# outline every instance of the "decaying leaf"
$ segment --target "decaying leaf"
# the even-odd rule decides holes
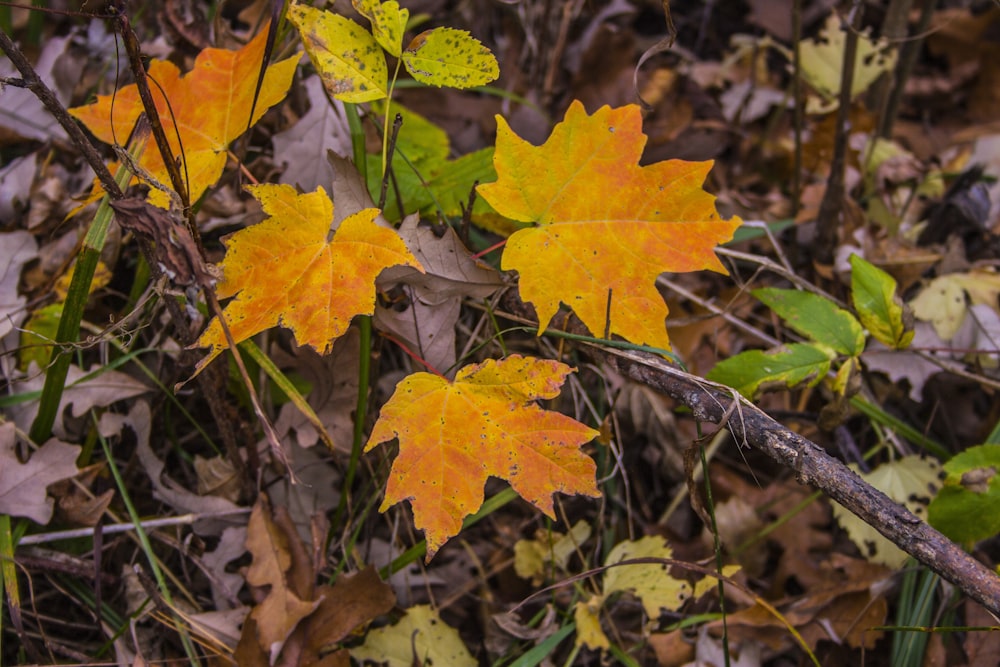
[[[301,594],[289,581],[288,577],[306,577],[311,590],[313,573],[291,572],[293,560],[291,540],[295,539],[294,535],[289,535],[276,524],[270,515],[271,511],[269,504],[263,496],[254,507],[249,520],[247,536],[247,548],[254,557],[246,575],[249,585],[271,587],[264,600],[253,609],[250,615],[256,625],[256,639],[273,664],[292,632],[301,620],[316,610],[320,601],[313,599],[302,599]]]
[[[1,422],[0,427],[0,513],[29,518],[39,524],[47,524],[52,516],[54,501],[47,495],[47,487],[52,483],[74,476],[79,472],[75,462],[82,449],[78,446],[70,445],[53,438],[33,453],[27,461],[22,463],[17,456],[16,448],[15,425],[11,422]]]
[[[55,436],[64,439],[69,439],[66,414],[71,405],[68,415],[78,419],[94,408],[108,406],[115,402],[136,397],[149,391],[148,387],[127,374],[104,367],[97,367],[89,373],[75,366],[70,366],[53,430]],[[17,424],[23,431],[28,431],[38,412],[38,399],[5,408],[6,416]],[[44,383],[44,376],[33,365],[29,370],[29,378],[17,384],[18,390],[25,393],[40,391]],[[106,436],[117,434],[117,427],[101,433]]]
[[[285,166],[279,181],[297,187],[306,192],[314,191],[319,186],[330,187],[334,177],[333,171],[327,160],[328,150],[341,154],[350,154],[350,134],[343,102],[335,100],[331,103],[323,92],[322,83],[316,75],[302,82],[310,105],[308,112],[290,128],[275,135],[272,140],[277,161]],[[340,207],[344,204],[334,193],[334,198]]]
[[[903,505],[917,516],[926,520],[928,507],[941,485],[939,478],[941,466],[934,458],[912,455],[882,464],[871,472],[860,476],[868,483],[886,494],[889,498]],[[873,562],[892,568],[900,568],[909,556],[869,525],[834,501],[833,506],[834,516],[860,550],[863,556]]]
[[[352,20],[338,14],[294,3],[288,9],[287,18],[299,31],[305,49],[313,63],[328,93],[333,97],[346,102],[359,103],[385,98],[388,93],[388,72],[384,51],[374,36]]]
[[[432,606],[418,605],[407,610],[407,614],[395,625],[369,631],[363,646],[351,650],[351,656],[358,660],[369,660],[392,667],[411,667],[415,665],[447,665],[451,667],[473,667],[478,664],[469,652],[456,631],[444,623]]]
[[[376,307],[374,325],[405,344],[432,367],[446,374],[456,364],[455,331],[463,298],[487,298],[504,284],[499,273],[474,258],[451,227],[446,227],[443,235],[438,236],[430,226],[420,225],[416,215],[405,218],[398,231],[409,249],[423,268],[424,272],[405,266],[392,267],[383,271],[376,283],[381,290],[387,291],[394,286],[401,286],[405,300],[402,308],[394,304]]]
[[[549,563],[559,570],[564,570],[569,559],[591,535],[591,526],[583,521],[578,521],[567,534],[555,532],[539,531],[538,538],[531,540],[518,540],[514,546],[514,571],[522,578],[531,579],[536,583],[540,583]]]
[[[554,519],[552,495],[556,492],[597,496],[594,461],[578,449],[598,433],[566,415],[541,409],[531,401],[555,397],[571,368],[559,362],[512,355],[501,361],[490,360],[460,369],[453,382],[428,373],[415,373],[402,380],[382,410],[364,451],[397,437],[401,445],[389,476],[382,511],[403,500],[410,499],[416,527],[425,531],[429,559],[445,541],[459,532],[463,519],[481,507],[485,483],[490,474],[507,480],[522,497]]]
[[[814,113],[829,111],[837,107],[837,96],[840,91],[846,33],[849,29],[837,14],[831,14],[818,38],[802,41],[799,46],[803,77],[823,98],[827,105],[810,104],[809,110]],[[889,40],[873,40],[865,34],[859,34],[855,66],[851,89],[852,98],[863,92],[880,76],[895,67],[896,51],[890,49]]]
[[[714,205],[714,197],[700,188],[712,164],[672,160],[641,167],[637,164],[646,141],[639,106],[632,105],[616,109],[603,107],[589,117],[580,102],[574,102],[544,145],[536,148],[518,137],[500,116],[494,161],[500,180],[479,186],[478,191],[501,215],[534,225],[513,233],[505,246],[501,268],[518,270],[522,297],[536,307],[541,331],[546,328],[562,302],[570,306],[595,336],[618,335],[632,342],[670,349],[665,324],[667,307],[654,282],[659,273],[707,270],[727,273],[713,251],[716,244],[729,240],[741,220],[721,221]]]

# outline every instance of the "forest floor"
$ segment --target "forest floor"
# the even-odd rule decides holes
[[[689,374],[702,377],[742,352],[810,342],[817,327],[764,305],[760,288],[797,288],[864,319],[852,295],[852,254],[883,270],[897,285],[899,315],[916,336],[908,349],[890,350],[868,331],[856,354],[833,350],[819,372],[788,373],[743,369],[748,394],[780,424],[812,441],[923,518],[943,479],[960,479],[959,518],[943,528],[992,571],[1000,564],[1000,455],[1000,37],[1000,4],[987,2],[833,3],[827,0],[680,1],[620,0],[401,0],[418,32],[443,25],[466,30],[497,56],[500,77],[484,89],[435,88],[402,79],[391,102],[406,113],[398,142],[414,152],[408,130],[432,137],[440,166],[434,182],[392,181],[384,215],[398,224],[400,207],[422,214],[421,261],[449,254],[462,258],[424,293],[380,279],[372,332],[356,319],[325,356],[296,343],[289,329],[263,327],[246,362],[256,396],[246,389],[228,351],[191,379],[206,350],[193,344],[213,315],[196,288],[176,280],[178,242],[170,234],[109,226],[77,336],[60,339],[59,323],[98,203],[88,196],[95,177],[76,144],[0,56],[0,410],[0,575],[4,582],[0,664],[96,664],[389,665],[994,665],[1000,652],[999,619],[757,449],[693,415],[693,409],[607,367],[579,341],[536,333],[504,298],[517,298],[513,271],[500,272],[498,244],[516,227],[499,216],[463,214],[474,185],[454,163],[489,172],[500,116],[517,136],[541,146],[577,99],[588,113],[640,104],[646,166],[669,160],[714,161],[704,184],[722,218],[745,222],[717,252],[725,272],[664,273],[659,280],[673,352]],[[596,462],[597,496],[556,494],[552,520],[493,476],[486,485],[484,506],[429,559],[409,503],[381,506],[391,465],[404,443],[361,450],[395,387],[414,372],[440,368],[450,380],[459,366],[516,354],[563,361],[577,370],[545,408],[570,415],[600,433],[583,451]],[[327,96],[310,60],[302,56],[287,94],[230,147],[228,166],[190,214],[211,263],[223,261],[231,236],[272,214],[245,185],[274,182],[347,196],[327,151],[352,158],[350,109],[361,108],[369,165],[382,161],[378,102],[349,107]],[[0,22],[65,108],[84,106],[133,82],[115,19],[89,3],[49,2],[43,11],[0,6]],[[266,22],[271,2],[158,0],[126,8],[144,55],[190,71],[205,48],[241,49]],[[68,373],[49,428],[39,428],[55,340],[64,340]],[[285,21],[272,50],[272,64],[303,52],[297,32]],[[138,243],[153,238],[173,278],[155,281]],[[845,49],[857,48],[853,95],[839,97]],[[211,125],[221,103],[208,98],[176,102],[197,107],[195,124]],[[595,201],[637,195],[610,186],[590,192]],[[794,78],[796,15],[801,17],[799,86]],[[303,396],[321,424],[318,429],[294,403]],[[972,451],[983,459],[963,469],[955,456]],[[330,5],[368,26],[345,1]],[[377,201],[380,176],[369,171],[365,178]],[[572,328],[565,307],[550,327]],[[94,141],[105,160],[116,158],[109,145]],[[276,384],[267,360],[292,384]],[[630,556],[646,563],[604,568]],[[258,411],[274,425],[270,441]]]

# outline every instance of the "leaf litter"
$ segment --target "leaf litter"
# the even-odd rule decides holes
[[[167,386],[187,371],[161,310],[106,332],[131,284],[115,278],[90,296],[90,340],[75,351],[90,374],[73,366],[57,421],[58,440],[29,445],[15,429],[29,430],[46,357],[18,369],[20,334],[55,280],[70,268],[81,222],[61,223],[64,191],[91,178],[56,142],[61,132],[33,100],[9,85],[0,94],[6,114],[0,122],[0,146],[15,149],[0,162],[0,251],[7,262],[0,283],[5,394],[0,503],[32,533],[84,525],[123,507],[101,454],[82,456],[88,437],[108,437],[144,517],[197,514],[194,528],[156,529],[156,549],[176,564],[177,587],[193,591],[190,623],[245,664],[349,664],[349,659],[485,664],[547,643],[550,656],[596,665],[618,646],[633,651],[641,665],[723,660],[719,622],[688,633],[670,630],[673,618],[718,610],[713,581],[647,564],[617,567],[579,581],[582,602],[566,596],[570,578],[613,561],[627,545],[656,543],[647,556],[693,561],[712,555],[712,543],[685,502],[671,515],[660,459],[664,427],[680,449],[698,437],[692,419],[669,400],[655,428],[636,416],[651,404],[584,361],[572,344],[522,335],[486,304],[506,282],[477,253],[508,236],[502,267],[519,272],[521,294],[560,328],[571,311],[582,317],[593,338],[611,334],[664,347],[680,344],[652,282],[669,264],[651,268],[642,327],[619,326],[617,273],[628,262],[608,253],[612,278],[596,279],[588,308],[577,306],[570,261],[542,264],[534,251],[519,253],[515,235],[551,233],[541,214],[510,222],[486,205],[491,181],[527,171],[529,191],[568,163],[568,153],[512,161],[492,149],[496,105],[502,109],[502,133],[541,145],[575,98],[589,111],[632,104],[631,70],[651,26],[666,23],[639,2],[620,1],[547,14],[528,4],[476,15],[458,6],[439,16],[500,53],[501,86],[535,106],[398,89],[392,103],[405,114],[384,213],[372,225],[395,229],[415,267],[384,270],[372,285],[372,306],[345,311],[345,323],[373,310],[379,378],[364,433],[376,423],[375,412],[411,414],[386,402],[396,380],[428,365],[462,382],[467,365],[507,351],[570,362],[579,369],[558,396],[528,399],[516,409],[567,412],[602,435],[582,449],[602,462],[592,476],[605,494],[609,480],[625,482],[603,507],[583,496],[556,495],[546,517],[524,504],[509,505],[445,541],[477,503],[464,503],[447,530],[427,535],[434,561],[410,562],[394,575],[375,572],[421,539],[407,509],[373,513],[397,444],[361,458],[367,468],[340,508],[357,406],[358,325],[296,340],[274,328],[258,339],[312,405],[338,450],[317,446],[318,433],[262,374],[257,377],[283,439],[293,440],[301,485],[291,485],[258,442],[252,421],[232,407],[244,456],[267,484],[271,505],[227,486],[233,466],[193,426],[208,415],[189,388],[177,396],[189,419],[131,364],[94,374],[114,343],[141,344],[136,353]],[[861,94],[896,57],[870,15],[862,31],[846,171],[854,197],[837,243],[898,279],[897,295],[881,294],[887,312],[905,301],[916,310],[915,338],[891,351],[870,338],[859,356],[873,400],[956,453],[995,437],[989,378],[995,379],[1000,316],[995,293],[996,197],[983,201],[985,187],[945,188],[978,161],[994,179],[991,76],[997,61],[987,40],[969,40],[996,23],[996,12],[934,11],[927,42],[937,60],[921,60],[907,83],[891,158],[871,138],[876,117]],[[806,2],[807,134],[801,201],[792,200],[790,72],[778,54],[791,46],[785,12],[755,2],[750,16],[673,2],[680,50],[646,61],[637,76],[642,97],[654,105],[641,122],[646,150],[632,151],[624,175],[669,159],[719,158],[707,176],[694,166],[707,218],[735,228],[738,219],[799,220],[790,232],[739,242],[741,251],[777,257],[786,269],[850,302],[828,268],[809,263],[809,236],[834,151],[834,101],[844,44],[843,19]],[[830,506],[753,452],[723,449],[709,469],[724,557],[744,570],[726,574],[775,607],[781,619],[740,588],[726,586],[732,664],[772,664],[803,655],[783,620],[793,625],[824,664],[888,654],[889,635],[874,631],[896,613],[891,571],[867,561],[873,539],[856,546],[831,518]],[[310,107],[281,103],[234,153],[259,180],[333,192],[334,211],[316,221],[324,236],[352,214],[374,206],[365,183],[382,185],[374,126],[369,128],[369,169],[364,178],[328,164],[326,152],[351,153],[343,109],[327,100],[316,75],[290,86]],[[810,323],[785,328],[747,294],[760,287],[788,289],[787,283],[713,251],[717,236],[700,263],[732,277],[672,276],[703,300],[696,303],[669,294],[669,319],[698,329],[698,342],[683,345],[714,360],[774,337],[793,350]],[[883,471],[904,462],[915,445],[890,427],[877,438],[856,413],[827,433],[812,420],[835,389],[816,371],[813,388],[764,394],[759,401],[796,430],[856,462],[872,447]],[[419,77],[432,70],[420,50],[435,42],[404,31],[421,3],[357,2],[363,32],[371,26],[378,57],[403,57]],[[93,62],[75,82],[60,80],[84,39],[74,27],[72,42],[50,33],[31,57],[67,104],[87,105]],[[226,215],[198,218],[212,243],[212,262],[222,257],[219,235],[253,228],[252,203],[229,170],[204,205],[226,201]],[[102,644],[114,629],[80,636],[24,607],[20,612],[46,632],[49,649],[87,651]],[[114,569],[140,553],[116,539],[100,564],[84,549],[78,560],[147,598],[138,576]],[[960,513],[963,493],[988,501],[995,480],[986,464],[947,477]],[[194,52],[169,34],[143,46],[189,71],[198,67]],[[138,255],[128,236],[106,252],[110,276],[133,271]],[[942,640],[974,664],[990,634],[971,632]],[[148,660],[181,656],[178,641],[134,646]],[[58,575],[30,564],[23,571],[37,590],[57,590]],[[480,502],[505,489],[489,468],[475,472]],[[481,620],[517,607],[523,627]],[[553,287],[540,297],[531,291],[532,271],[545,272]],[[975,604],[964,602],[965,623],[990,625]],[[253,38],[225,16],[225,40]],[[460,85],[468,72],[444,68],[436,76]],[[607,415],[611,410],[636,422],[626,432]],[[891,493],[904,503],[922,494],[908,487]],[[327,534],[323,523],[337,516],[351,519]],[[420,499],[405,483],[392,499]],[[216,161],[235,136],[213,142]],[[295,323],[288,310],[263,325]],[[901,342],[908,331],[889,328],[883,337]],[[459,106],[481,117],[454,122]],[[620,240],[603,233],[601,256]],[[272,67],[295,68],[283,50]],[[650,573],[614,584],[630,568]],[[200,150],[194,141],[182,141],[189,160]],[[434,377],[434,391],[448,391],[450,380]],[[504,56],[492,41],[520,46]],[[391,444],[396,429],[374,427]],[[17,17],[12,28],[23,38],[27,24]],[[322,358],[300,342],[334,352]],[[941,476],[928,466],[920,484]],[[138,625],[163,628],[147,614]],[[123,610],[104,594],[103,609]],[[472,213],[463,213],[479,180]],[[124,88],[116,99],[133,112]],[[979,553],[996,564],[988,544]]]

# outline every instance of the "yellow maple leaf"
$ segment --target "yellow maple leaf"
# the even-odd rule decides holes
[[[292,186],[266,184],[246,188],[261,201],[263,209],[270,217],[263,222],[231,235],[227,242],[227,254],[222,264],[223,278],[217,289],[218,298],[237,297],[225,308],[224,315],[236,343],[279,324],[292,330],[299,345],[310,345],[322,354],[328,352],[334,340],[345,333],[354,315],[373,313],[375,302],[375,279],[384,268],[402,264],[423,270],[395,230],[374,224],[379,209],[365,209],[346,217],[328,242],[333,213],[333,204],[322,187],[311,193],[298,194]],[[209,355],[198,364],[198,372],[227,346],[222,328],[216,318],[198,340],[198,346],[211,348]]]
[[[263,60],[268,29],[266,25],[254,39],[237,52],[209,47],[198,54],[192,71],[182,76],[177,66],[168,61],[152,60],[148,72],[152,95],[174,157],[181,159],[181,175],[186,178],[190,201],[194,202],[219,178],[226,164],[228,146],[271,107],[285,97],[299,58],[298,54],[267,68],[252,119],[250,113],[259,72]],[[136,85],[132,84],[117,91],[115,95],[99,96],[94,103],[68,110],[99,139],[106,143],[124,144],[143,108]],[[162,184],[169,186],[171,181],[155,144],[145,146],[139,165]],[[153,188],[149,197],[149,202],[161,207],[169,205],[167,194]]]
[[[540,331],[545,329],[562,302],[571,307],[594,335],[617,334],[632,342],[670,349],[665,322],[668,309],[654,282],[658,274],[706,269],[727,273],[712,248],[730,239],[741,219],[721,220],[714,206],[715,198],[700,187],[713,163],[670,160],[643,167],[637,165],[647,138],[642,133],[640,107],[632,105],[616,109],[604,106],[590,117],[576,100],[543,146],[536,147],[519,138],[500,116],[494,161],[500,180],[479,186],[478,191],[502,216],[534,225],[516,232],[506,241],[501,268],[520,272],[519,291],[538,311]]]
[[[512,355],[500,361],[490,360],[458,370],[454,382],[428,373],[415,373],[402,380],[382,410],[365,449],[369,450],[380,443],[399,437],[399,453],[391,469],[381,511],[403,500],[410,499],[416,527],[425,531],[428,558],[461,529],[462,520],[481,507],[486,479],[492,475],[508,480],[516,492],[554,519],[552,495],[556,492],[597,496],[594,461],[578,449],[598,432],[567,416],[538,407],[533,401],[542,398],[554,398],[571,369],[559,362]]]

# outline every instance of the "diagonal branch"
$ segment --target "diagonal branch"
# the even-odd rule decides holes
[[[798,482],[818,488],[874,528],[904,551],[956,586],[996,615],[1000,615],[1000,577],[942,534],[860,478],[855,472],[814,443],[783,426],[732,389],[685,372],[652,354],[584,343],[594,356],[628,377],[673,398],[690,408],[696,419],[725,424],[738,442],[757,449],[795,472]],[[511,292],[504,298],[503,307],[520,316],[533,317],[532,309]],[[726,422],[735,400],[737,409]]]

